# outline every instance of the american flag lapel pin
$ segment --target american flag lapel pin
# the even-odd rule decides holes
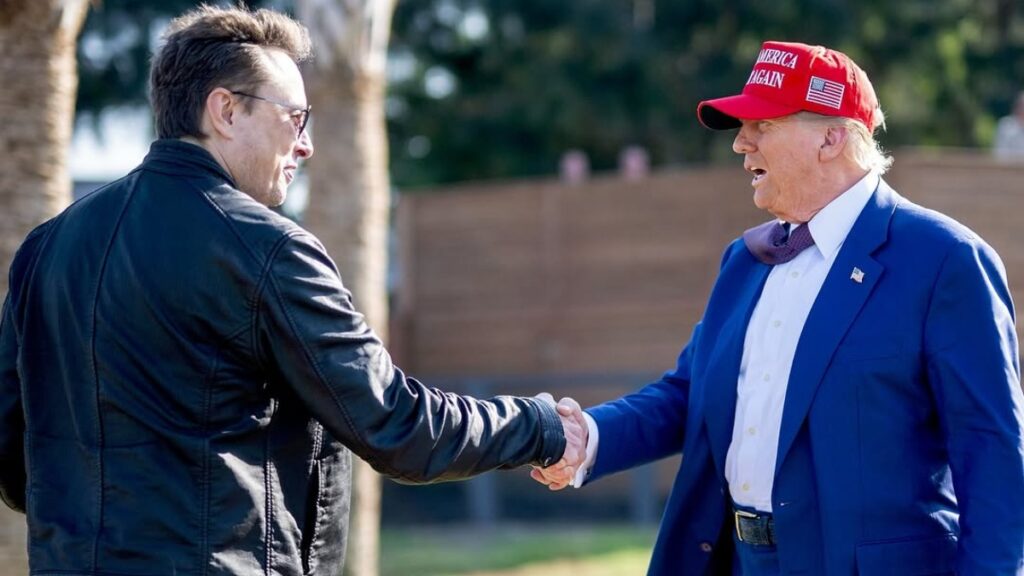
[[[859,284],[863,282],[864,276],[864,272],[858,268],[854,267],[851,274],[850,279]]]

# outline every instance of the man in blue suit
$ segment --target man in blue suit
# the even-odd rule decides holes
[[[648,573],[656,575],[725,574],[889,575],[956,574],[967,576],[1024,574],[1024,414],[1012,304],[1001,259],[982,239],[961,224],[902,198],[880,178],[891,163],[872,137],[884,120],[865,72],[844,54],[818,46],[766,41],[742,94],[700,103],[699,120],[710,129],[738,129],[733,148],[753,177],[754,203],[776,219],[747,232],[727,248],[707,308],[672,372],[632,394],[577,414],[590,430],[587,461],[533,472],[534,477],[554,489],[582,483],[682,452],[683,458],[664,516]]]

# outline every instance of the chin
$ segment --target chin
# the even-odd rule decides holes
[[[283,190],[269,189],[261,187],[249,186],[241,185],[239,190],[250,196],[254,200],[260,204],[269,207],[275,207],[283,203],[286,195]]]
[[[262,197],[261,203],[272,208],[277,207],[284,203],[287,196],[287,184],[283,183],[278,183],[278,184],[265,191]]]
[[[284,203],[287,197],[287,193],[283,191],[279,193],[272,193],[268,196],[266,204],[267,206],[272,208],[280,206]]]
[[[755,192],[753,198],[753,202],[757,208],[762,210],[766,210],[770,207],[770,203],[767,198]]]

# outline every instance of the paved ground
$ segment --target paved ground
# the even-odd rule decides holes
[[[24,516],[11,511],[0,503],[0,576],[23,576],[28,572],[25,548],[25,529]]]

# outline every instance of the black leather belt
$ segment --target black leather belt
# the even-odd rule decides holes
[[[742,542],[757,546],[775,546],[774,527],[774,522],[771,514],[763,513],[756,513],[734,509],[735,525],[738,538]]]

